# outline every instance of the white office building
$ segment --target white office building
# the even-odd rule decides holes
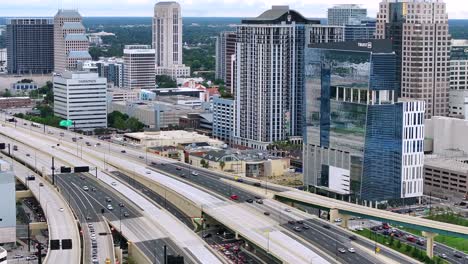
[[[156,52],[156,75],[168,75],[174,78],[190,76],[190,67],[185,66],[182,62],[182,24],[181,7],[176,1],[170,1],[166,2],[159,2],[155,4],[153,22],[153,47]]]
[[[340,5],[337,5],[333,7],[328,9],[328,25],[334,25],[341,26],[351,24],[361,23],[362,20],[366,19],[367,15],[367,9],[363,8],[358,5],[352,4],[344,4]]]
[[[75,121],[74,129],[85,130],[92,130],[98,128],[107,128],[107,79],[99,77],[97,73],[83,72],[65,72],[60,76],[55,76],[53,81],[54,85],[54,114],[65,119]]]
[[[154,89],[156,85],[155,76],[155,50],[148,45],[126,45],[124,51],[124,87],[130,89]]]
[[[0,160],[0,193],[2,194],[2,198],[0,200],[0,243],[12,243],[16,241],[16,207],[15,184],[15,179],[11,164],[3,160]]]

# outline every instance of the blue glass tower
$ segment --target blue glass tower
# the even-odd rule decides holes
[[[391,40],[369,40],[335,43],[311,44],[305,51],[305,98],[306,103],[304,147],[304,172],[305,184],[316,191],[337,194],[351,200],[379,201],[418,196],[422,195],[423,125],[424,103],[417,101],[397,101],[396,56],[392,49]]]

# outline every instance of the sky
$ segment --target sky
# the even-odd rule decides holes
[[[368,9],[368,17],[375,17],[378,7],[379,0],[358,0],[351,2],[348,0],[178,0],[182,7],[182,15],[185,17],[252,17],[257,16],[273,5],[289,5],[291,9],[294,9],[307,17],[326,17],[326,12],[327,8],[335,4],[352,3],[359,4]],[[58,8],[71,9],[78,9],[83,16],[139,16],[148,17],[152,16],[153,5],[158,1],[152,0],[0,0],[0,17],[36,16],[53,16],[56,12]],[[468,19],[468,1],[464,0],[445,0],[450,19]]]

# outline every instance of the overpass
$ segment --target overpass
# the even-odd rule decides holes
[[[428,256],[433,257],[433,249],[434,237],[438,234],[440,234],[468,239],[468,227],[445,223],[422,218],[415,217],[367,207],[330,198],[307,192],[295,190],[291,188],[287,191],[277,192],[274,195],[277,200],[288,203],[292,205],[297,204],[301,204],[314,207],[330,211],[330,221],[333,221],[337,218],[343,218],[342,226],[347,226],[347,222],[350,216],[355,216],[390,223],[394,225],[400,225],[412,228],[423,232],[423,236],[427,237],[427,252]]]
[[[65,159],[71,163],[79,163],[83,162],[102,169],[114,167],[133,176],[139,180],[144,179],[148,180],[154,187],[158,186],[167,191],[159,194],[165,195],[172,193],[184,198],[185,203],[191,203],[190,207],[197,209],[226,225],[229,229],[236,230],[244,238],[283,262],[292,263],[309,263],[312,259],[313,263],[331,263],[316,253],[310,244],[296,239],[293,232],[278,225],[278,223],[258,212],[247,209],[244,205],[222,200],[199,189],[165,175],[147,169],[145,165],[138,162],[131,161],[124,155],[110,153],[106,156],[107,146],[103,148],[83,146],[79,157],[71,155],[77,155],[77,143],[73,143],[70,139],[76,135],[65,131],[65,136],[59,139],[52,136],[31,130],[23,131],[6,126],[0,128],[0,133],[20,141],[32,148],[56,157],[56,159]],[[208,252],[194,243],[195,239],[174,239],[182,243],[192,254],[200,259],[205,259]],[[170,232],[172,237],[177,237],[183,229],[168,228],[166,232]],[[125,196],[141,206],[141,201],[134,200],[137,194],[133,193]],[[100,170],[97,178],[111,182],[116,180],[106,178]],[[150,218],[162,220],[161,214],[155,214]],[[153,214],[154,210],[144,210],[148,214]],[[86,138],[85,140],[94,141],[96,139]],[[117,183],[117,187],[123,185]],[[214,263],[212,261],[203,263]],[[56,147],[51,148],[52,144]]]
[[[138,253],[146,255],[144,259],[148,260],[148,253],[154,256],[156,250],[143,250],[149,247],[148,243],[156,239],[165,238],[173,240],[177,248],[181,253],[186,252],[186,256],[190,259],[190,263],[223,263],[222,259],[215,255],[202,239],[180,222],[172,217],[169,213],[157,207],[135,191],[126,185],[120,184],[115,185],[116,180],[99,169],[97,175],[99,180],[108,187],[127,198],[141,208],[142,216],[137,218],[127,219],[118,222],[131,242],[134,253]],[[85,152],[77,158],[74,147],[67,148],[62,140],[60,147],[55,144],[59,142],[56,138],[41,137],[41,135],[35,136],[31,133],[12,130],[8,133],[0,132],[7,137],[12,138],[22,143],[13,143],[19,145],[23,149],[28,149],[29,153],[37,153],[39,163],[43,164],[46,168],[50,167],[50,156],[55,156],[55,167],[66,166],[78,166],[92,165],[102,167],[103,165],[101,161],[93,157],[89,157]],[[21,155],[21,160],[28,160],[29,164],[34,164],[34,160],[31,161],[25,156],[26,152],[21,152],[14,155]]]

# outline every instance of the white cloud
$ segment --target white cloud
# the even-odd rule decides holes
[[[152,16],[153,5],[158,1],[150,0],[17,0],[13,1],[7,0],[0,0],[0,16],[52,16],[60,6],[64,8],[78,8],[84,16]],[[184,16],[227,16],[244,17],[255,16],[261,13],[272,5],[286,4],[308,17],[325,17],[327,8],[335,4],[339,4],[351,1],[335,0],[224,0],[180,0]],[[468,18],[468,3],[464,0],[446,0],[448,12],[450,18]],[[375,17],[377,11],[379,0],[356,0],[354,3],[362,5],[367,8],[369,16]]]

